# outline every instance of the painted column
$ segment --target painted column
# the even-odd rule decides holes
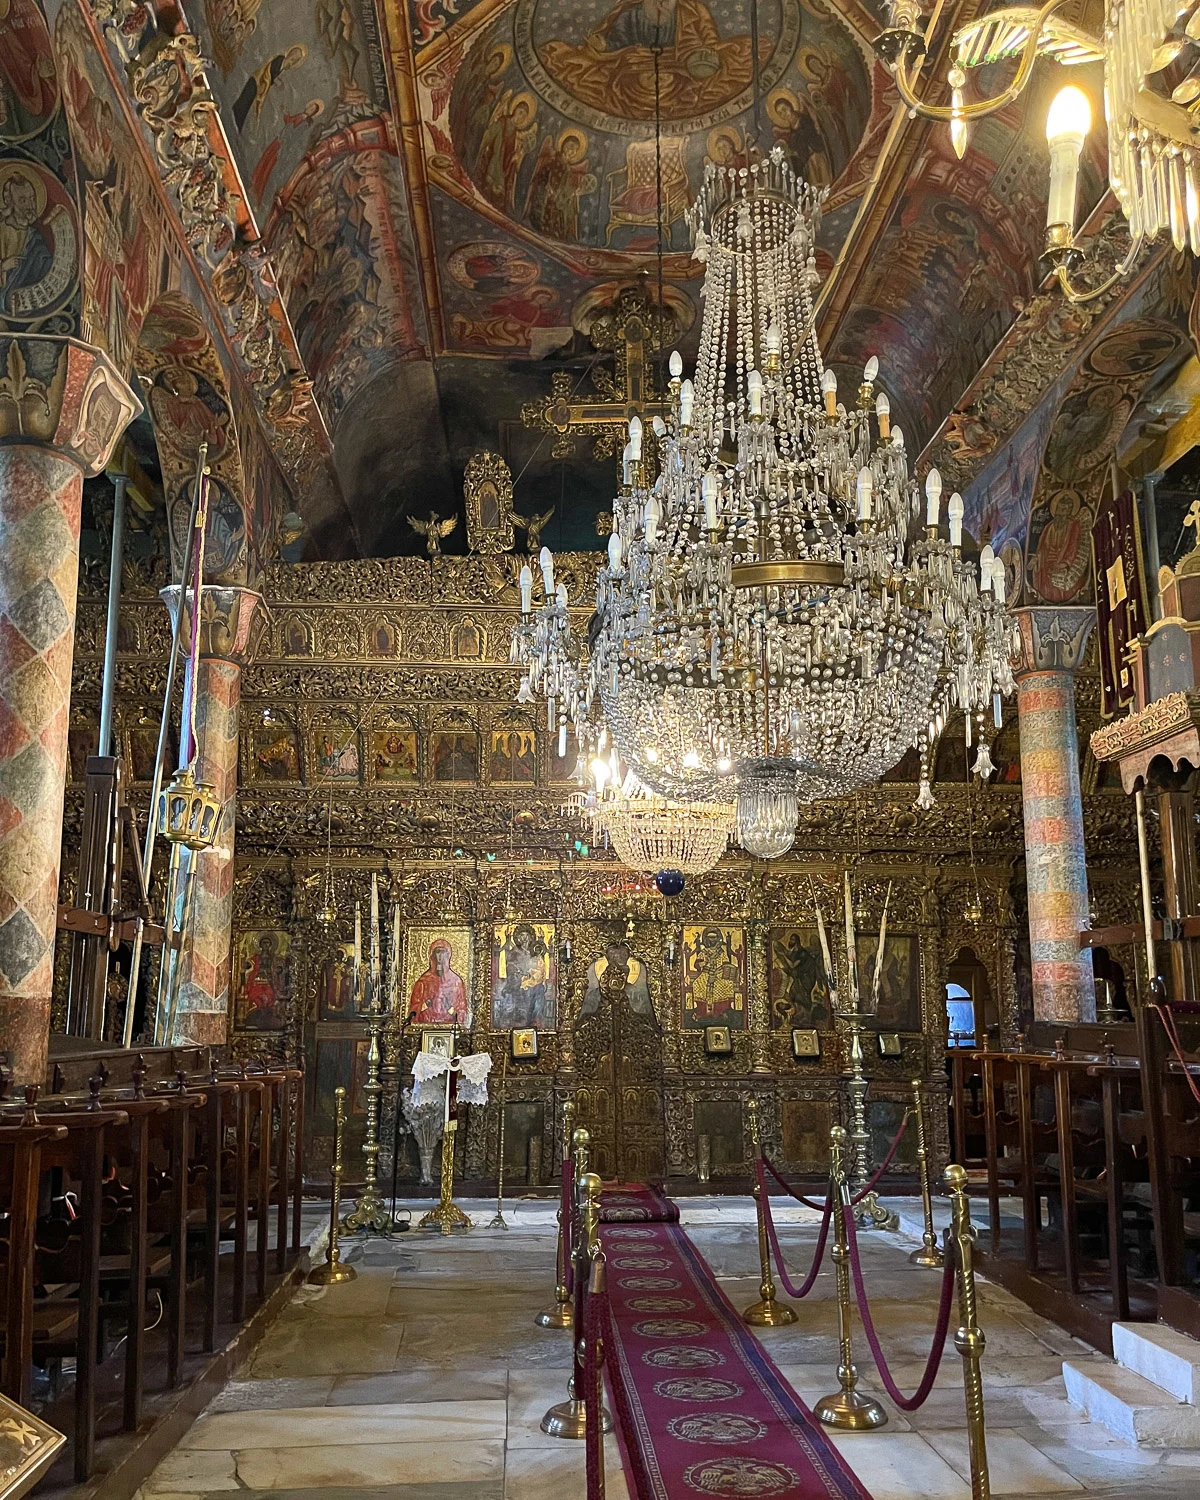
[[[213,785],[222,807],[218,836],[212,848],[194,854],[185,850],[181,862],[180,892],[184,887],[191,860],[195,861],[191,915],[182,958],[179,997],[170,1044],[223,1044],[227,1038],[231,1005],[233,893],[241,667],[250,654],[250,639],[262,596],[245,587],[207,584],[202,588],[200,658],[196,697],[197,780]],[[173,618],[179,603],[180,587],[175,585],[161,592]],[[190,619],[184,619],[185,640],[190,629]]]
[[[1039,1020],[1077,1022],[1096,1018],[1091,949],[1079,949],[1078,933],[1088,927],[1088,894],[1075,711],[1074,674],[1079,666],[1095,616],[1093,608],[1036,606],[1018,611],[1024,658],[1017,674],[1026,864],[1034,1017]]]
[[[0,336],[0,1047],[18,1082],[43,1082],[47,1055],[61,847],[67,735],[77,593],[79,528],[83,478],[99,474],[140,403],[102,352],[69,338],[45,336]]]

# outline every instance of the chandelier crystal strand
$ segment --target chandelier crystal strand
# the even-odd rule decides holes
[[[689,219],[705,276],[699,354],[691,383],[672,357],[674,408],[658,442],[661,469],[654,479],[641,458],[640,425],[631,434],[606,565],[599,571],[587,666],[549,600],[535,619],[527,608],[514,650],[532,687],[565,703],[588,736],[587,713],[597,702],[620,759],[641,787],[664,799],[737,802],[738,837],[750,853],[776,858],[792,846],[800,802],[837,796],[878,779],[914,745],[924,747],[921,805],[929,799],[928,760],[952,710],[979,714],[1012,688],[1013,625],[1003,607],[1003,568],[985,548],[977,571],[962,555],[962,500],[954,494],[943,510],[940,475],[930,470],[923,491],[909,471],[902,434],[875,389],[879,361],[869,360],[852,405],[839,402],[836,375],[825,368],[814,330],[815,246],[822,195],[797,177],[779,149],[744,169],[709,166]]]

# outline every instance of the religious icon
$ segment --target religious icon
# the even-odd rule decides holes
[[[79,260],[74,208],[60,182],[39,164],[19,158],[0,161],[0,314],[12,322],[27,324],[38,323],[63,306],[74,293],[78,282]],[[6,49],[11,29],[5,28]]]
[[[492,958],[492,1029],[497,1030],[528,1028],[552,1030],[556,1025],[557,979],[554,926],[550,923],[517,921],[496,924],[493,935]]]
[[[90,756],[95,754],[98,747],[98,727],[95,723],[85,719],[71,723],[68,732],[68,756],[70,773],[72,782],[81,782],[85,779],[87,761]]]
[[[744,1030],[747,991],[746,958],[744,932],[740,926],[711,924],[704,926],[685,926],[683,930],[683,1024],[686,1029],[702,1029],[711,1025],[725,1025],[733,1029]]]
[[[728,1024],[718,1026],[705,1026],[704,1031],[704,1049],[707,1056],[722,1056],[731,1055],[733,1050],[731,1032]]]
[[[902,1056],[902,1047],[901,1038],[898,1033],[879,1033],[877,1038],[879,1052],[882,1057],[888,1057],[897,1058]]]
[[[338,718],[315,727],[313,740],[317,776],[322,780],[358,781],[360,768],[357,730],[349,719]]]
[[[255,727],[252,735],[253,779],[259,781],[296,782],[300,781],[299,746],[299,735],[294,725],[280,716],[264,714],[263,722]]]
[[[428,1028],[422,1034],[420,1050],[434,1056],[452,1058],[454,1051],[455,1034],[453,1029],[439,1028]]]
[[[793,1055],[797,1060],[815,1058],[819,1057],[821,1052],[819,1031],[813,1029],[792,1029],[792,1049]]]
[[[430,737],[430,768],[432,781],[442,783],[472,783],[478,781],[478,734],[473,730],[435,730]]]
[[[653,1017],[654,1013],[645,963],[632,955],[627,942],[615,940],[608,943],[604,954],[596,958],[589,966],[584,1000],[579,1013],[581,1019],[598,1013],[604,992],[622,991],[630,1008],[636,1014]]]
[[[494,107],[482,135],[475,161],[473,177],[483,193],[496,208],[511,209],[514,205],[518,174],[525,158],[533,148],[537,138],[537,102],[530,92],[505,89]]]
[[[467,1028],[470,1024],[473,945],[472,929],[464,927],[410,927],[406,932],[405,953],[406,958],[405,979],[408,1015],[415,1025]]]
[[[304,657],[312,655],[313,649],[311,629],[307,623],[298,617],[292,617],[285,623],[282,634],[282,655],[289,657]]]
[[[453,658],[467,660],[480,660],[483,655],[483,637],[479,626],[472,620],[468,618],[454,624],[450,634],[450,653]]]
[[[235,953],[235,1029],[241,1031],[280,1031],[286,1028],[290,1015],[291,987],[290,934],[278,931],[246,931],[238,935]]]
[[[59,95],[53,50],[45,19],[36,0],[8,0],[0,9],[0,20],[4,33],[4,46],[0,54],[0,138],[9,143],[29,138],[43,128],[58,107]]]
[[[915,935],[887,932],[877,1008],[873,1002],[874,974],[879,934],[860,933],[857,940],[859,993],[862,1011],[869,1013],[880,1030],[911,1032],[921,1031],[919,942]]]
[[[467,465],[464,477],[464,502],[467,520],[468,545],[472,552],[497,553],[511,549],[513,544],[512,507],[512,477],[508,466],[502,458],[490,452],[482,452],[472,456]],[[537,278],[537,267],[533,266],[533,280]]]
[[[513,1029],[510,1035],[511,1055],[515,1060],[536,1060],[539,1054],[538,1037],[537,1030],[532,1028]]]
[[[397,634],[394,626],[391,622],[384,620],[379,620],[375,624],[370,637],[373,654],[382,657],[394,657],[397,653]]]
[[[1037,596],[1045,603],[1066,604],[1081,597],[1086,591],[1092,564],[1090,539],[1092,523],[1091,512],[1082,502],[1078,492],[1072,489],[1062,489],[1052,496],[1042,514],[1044,523],[1033,546],[1029,564],[1029,581]]]
[[[830,1000],[822,953],[816,928],[773,928],[769,934],[769,1011],[771,1028],[782,1030],[828,1024]]]
[[[377,720],[372,732],[372,744],[376,782],[412,781],[418,776],[418,748],[417,733],[408,720]]]
[[[532,784],[536,778],[536,733],[530,728],[508,728],[492,731],[489,767],[490,781],[500,784]]]
[[[142,715],[128,729],[128,755],[131,773],[134,780],[140,782],[153,782],[160,730],[160,721],[148,715]],[[169,766],[178,763],[178,735],[174,724],[169,726],[164,758]]]
[[[320,1018],[326,1021],[355,1019],[353,945],[341,943],[325,960],[322,966],[320,986]]]
[[[587,136],[581,129],[572,126],[561,131],[556,139],[548,134],[543,140],[526,195],[526,213],[532,226],[551,238],[563,242],[572,242],[578,238],[580,198],[596,191],[598,179],[589,169]]]

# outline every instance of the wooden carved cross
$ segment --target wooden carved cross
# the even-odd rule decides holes
[[[620,454],[625,446],[629,419],[636,414],[646,418],[667,413],[668,405],[655,380],[650,356],[676,331],[672,319],[662,317],[651,302],[643,284],[623,289],[612,310],[596,318],[589,333],[594,349],[613,353],[613,370],[595,370],[592,374],[593,395],[580,398],[573,396],[574,379],[569,371],[554,372],[550,396],[523,405],[520,419],[525,426],[555,433],[551,456],[564,459],[574,453],[576,436],[592,435],[594,456],[602,458]]]

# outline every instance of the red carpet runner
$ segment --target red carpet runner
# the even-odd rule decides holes
[[[615,1347],[609,1350],[608,1380],[622,1379],[628,1397],[631,1432],[616,1422],[630,1494],[638,1500],[693,1500],[696,1495],[745,1500],[871,1500],[810,1412],[804,1407],[736,1313],[696,1248],[676,1223],[613,1226],[603,1232]]]
[[[606,1224],[655,1222],[660,1223],[677,1223],[679,1219],[679,1208],[667,1197],[660,1186],[653,1184],[618,1184],[603,1189],[601,1196],[601,1222]]]

